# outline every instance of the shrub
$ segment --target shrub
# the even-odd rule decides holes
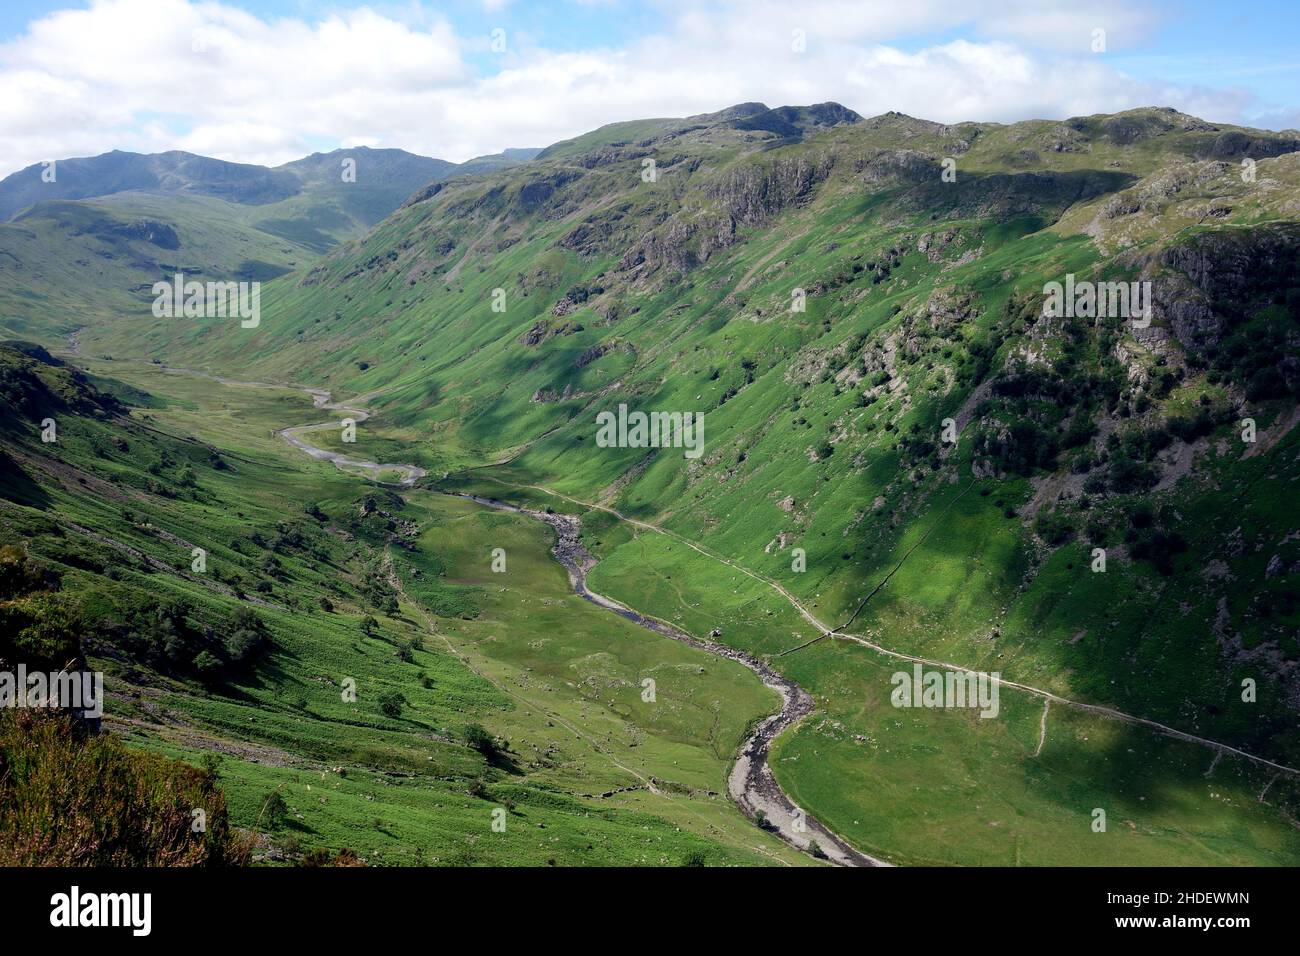
[[[1063,544],[1073,537],[1074,529],[1069,517],[1057,510],[1049,512],[1040,512],[1035,519],[1034,525],[1036,533],[1049,545],[1056,546]]]
[[[23,550],[15,546],[7,545],[0,548],[0,600],[9,600],[29,594],[36,591],[51,589],[57,585],[57,578],[40,564],[29,558]]]
[[[225,639],[225,648],[230,659],[233,664],[240,665],[250,662],[259,656],[267,643],[266,635],[259,629],[246,627],[240,627]]]
[[[194,668],[201,678],[207,679],[219,675],[222,668],[222,662],[205,649],[196,655],[193,661]]]
[[[365,866],[355,852],[345,847],[332,856],[328,850],[319,848],[306,852],[299,861],[299,865],[305,867],[358,867]]]
[[[264,800],[259,815],[259,820],[267,829],[276,830],[283,828],[288,821],[288,807],[281,793],[277,790],[272,790]]]
[[[14,600],[0,602],[0,660],[14,664],[20,661],[32,669],[58,669],[74,665],[81,660],[80,638],[85,629],[79,603],[61,593],[42,591]]]
[[[490,759],[498,753],[498,745],[493,735],[478,723],[467,725],[464,735],[465,743],[472,748]]]
[[[251,851],[250,842],[229,827],[225,797],[217,786],[215,773],[144,751],[129,750],[112,734],[87,734],[72,718],[54,711],[0,711],[0,866],[59,866],[86,867],[247,865]],[[192,829],[194,808],[205,810],[205,829],[199,833]]]

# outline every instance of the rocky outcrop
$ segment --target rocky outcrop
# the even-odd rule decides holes
[[[579,355],[573,364],[574,369],[581,369],[619,348],[617,340],[592,346]]]
[[[122,226],[116,230],[117,234],[125,238],[146,242],[161,248],[169,250],[178,250],[181,244],[176,230],[169,224],[163,222],[151,220],[138,220]]]
[[[529,346],[536,346],[547,340],[557,336],[572,334],[582,330],[583,326],[568,321],[553,323],[545,319],[539,319],[517,340],[522,344]]]
[[[726,214],[737,223],[747,226],[759,225],[785,209],[809,199],[818,184],[826,179],[835,163],[830,153],[812,158],[802,157],[778,160],[767,164],[747,164],[733,167],[705,189],[706,195],[719,203]]]
[[[784,210],[807,201],[815,195],[816,187],[828,177],[835,162],[829,153],[810,158],[802,157],[734,166],[703,188],[706,204],[688,206],[675,214],[659,227],[641,237],[620,259],[619,271],[648,274],[663,270],[686,272],[709,260],[712,255],[736,243],[738,228],[758,226],[769,221]],[[571,233],[573,244],[581,238]]]
[[[1155,314],[1189,352],[1201,352],[1216,345],[1228,323],[1272,285],[1282,287],[1295,280],[1300,272],[1300,227],[1222,229],[1199,233],[1159,251],[1144,270],[1144,275],[1158,275],[1153,301]]]
[[[786,106],[755,113],[733,121],[732,125],[739,130],[768,132],[784,138],[799,139],[818,131],[840,125],[860,122],[862,117],[854,111],[835,102],[828,102],[805,107]]]

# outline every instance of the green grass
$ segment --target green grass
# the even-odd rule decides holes
[[[253,558],[222,550],[238,524],[269,526],[315,499],[339,529],[357,508],[357,479],[293,456],[272,433],[280,426],[329,420],[299,393],[219,388],[206,380],[164,378],[147,360],[256,380],[324,386],[376,410],[350,446],[326,428],[312,439],[365,459],[421,464],[435,485],[583,515],[594,588],[692,632],[774,656],[818,635],[765,583],[686,547],[684,538],[788,589],[820,618],[903,652],[951,661],[1163,722],[1295,767],[1300,751],[1285,675],[1296,655],[1297,602],[1286,569],[1300,560],[1290,488],[1296,481],[1295,435],[1273,442],[1295,407],[1294,390],[1253,399],[1243,369],[1292,361],[1294,338],[1256,335],[1294,322],[1296,232],[1284,189],[1249,190],[1218,166],[1220,134],[1156,109],[1074,121],[936,126],[897,116],[777,146],[720,125],[689,131],[669,120],[617,125],[560,145],[536,164],[450,185],[301,272],[266,283],[260,328],[130,317],[84,330],[91,371],[160,396],[135,415],[249,457],[236,474],[200,477],[220,493],[212,505],[172,508],[176,527],[215,538],[214,552],[253,584]],[[320,592],[338,597],[333,620],[288,610],[275,620],[306,668],[354,666],[376,692],[405,685],[390,649],[418,634],[417,667],[474,665],[444,696],[412,693],[408,733],[371,711],[345,742],[376,760],[410,761],[414,734],[437,734],[470,716],[541,748],[540,720],[592,721],[585,756],[537,772],[575,792],[617,776],[608,758],[704,792],[715,790],[744,723],[772,706],[753,680],[715,666],[651,712],[639,708],[639,681],[676,650],[568,597],[540,526],[415,490],[391,518],[420,526],[410,555],[374,524],[330,545],[336,571],[289,564],[287,588],[309,609]],[[1209,750],[1053,707],[1046,750],[1031,760],[1042,706],[1033,697],[1010,700],[998,722],[880,708],[889,665],[865,648],[826,641],[771,661],[816,696],[819,712],[780,743],[776,774],[801,804],[863,846],[904,862],[1281,862],[1293,859],[1294,781],[1262,782],[1244,762],[1226,759],[1205,779]],[[1119,323],[1045,321],[1038,305],[1044,282],[1065,276],[1128,277],[1136,260],[1193,242],[1278,263],[1214,306],[1228,344],[1203,356],[1162,323],[1164,358]],[[634,408],[705,412],[706,455],[595,447],[595,414],[624,400]],[[347,637],[366,611],[365,586],[388,552],[445,642],[428,642],[412,606],[370,643]],[[1171,461],[1143,460],[1122,443],[1204,409],[1217,415],[1181,482]],[[267,735],[329,756],[339,712],[286,663],[286,678],[323,717],[267,716]],[[1247,459],[1232,418],[1248,413],[1275,432]],[[115,513],[56,490],[54,506],[112,528]],[[873,787],[862,740],[899,740],[879,769],[892,777]],[[524,556],[502,582],[486,568],[495,539]],[[639,530],[578,502],[597,502],[673,531],[675,539]],[[643,184],[637,142],[655,137],[664,177]],[[1156,490],[1110,478],[1118,463],[1168,475]],[[1093,806],[1114,806],[1112,841],[1078,828]],[[1276,182],[1300,184],[1294,153],[1260,163]],[[1154,531],[1182,541],[1163,573],[1148,551]],[[203,719],[234,735],[241,712],[215,702]],[[956,451],[941,447],[940,429],[945,418],[965,419]],[[938,159],[958,154],[958,184],[938,180]],[[1017,447],[1060,452],[1020,468]],[[1106,575],[1088,570],[1093,546],[1109,549]],[[1211,224],[1196,210],[1221,199],[1232,207]],[[307,643],[319,634],[340,658],[321,661]],[[128,474],[139,465],[112,454],[99,467]],[[1161,185],[1186,167],[1196,174],[1175,192]],[[1240,701],[1244,679],[1258,681],[1258,702]],[[794,287],[807,290],[806,311],[789,311]],[[1168,269],[1157,277],[1176,288],[1191,279]],[[273,695],[241,687],[271,714]],[[806,552],[807,570],[792,570],[793,548]],[[506,291],[506,312],[492,311],[494,290]],[[1071,426],[1098,427],[1071,446]],[[1136,213],[1110,203],[1141,198]]]
[[[305,457],[271,436],[275,426],[310,413],[310,402],[289,392],[228,387],[135,365],[122,375],[158,397],[136,416],[158,432],[128,431],[129,452],[98,458],[88,451],[118,429],[85,420],[66,421],[57,459],[96,481],[95,497],[56,487],[41,510],[9,504],[0,514],[4,535],[24,539],[34,555],[65,567],[64,590],[106,613],[142,594],[190,601],[196,616],[216,623],[245,601],[220,591],[213,580],[252,579],[258,549],[247,544],[256,529],[270,537],[285,518],[306,528],[308,553],[279,553],[282,571],[256,608],[274,638],[273,652],[253,674],[212,690],[176,677],[139,683],[136,672],[92,642],[91,663],[108,671],[109,724],[134,744],[194,760],[204,750],[228,753],[222,773],[234,825],[256,828],[265,793],[280,787],[294,813],[286,832],[304,849],[349,847],[373,863],[668,864],[701,857],[712,864],[803,863],[806,859],[746,821],[725,797],[725,774],[747,725],[777,708],[777,698],[746,669],[665,640],[575,598],[549,552],[551,531],[538,522],[425,492],[412,493],[399,516],[421,528],[409,551],[390,544],[379,516],[351,524],[367,486]],[[108,472],[123,480],[164,449],[177,456],[186,445],[169,436],[190,434],[223,447],[227,470],[198,467],[197,500],[114,494]],[[387,555],[409,595],[390,616],[368,606],[362,585]],[[463,729],[476,721],[510,744],[501,761],[490,762],[464,744]],[[208,575],[187,573],[190,542],[208,549]],[[405,699],[400,718],[381,714],[377,701],[388,691]],[[489,572],[490,545],[508,550],[508,573]],[[114,550],[114,544],[171,565],[167,574]],[[505,835],[491,831],[491,809],[512,805]],[[66,530],[56,536],[40,512],[60,514]],[[646,677],[657,682],[655,702],[641,700]],[[343,700],[344,679],[355,681],[356,702]],[[366,613],[379,619],[371,637],[360,628]],[[23,461],[34,472],[53,463],[34,456]],[[379,493],[380,509],[399,507],[400,499]],[[328,517],[321,523],[304,514],[312,502]],[[410,663],[396,653],[405,641],[416,646]],[[315,605],[321,595],[332,599],[332,612]],[[93,539],[75,529],[97,528]]]
[[[800,805],[816,808],[825,822],[860,845],[897,863],[938,865],[1239,866],[1291,865],[1300,849],[1295,830],[1277,811],[1296,802],[1295,784],[1273,779],[1276,773],[1227,756],[1217,762],[1209,749],[1160,737],[1147,730],[1052,705],[1042,752],[1036,756],[1043,705],[1039,699],[1003,688],[997,719],[981,719],[974,712],[895,708],[889,705],[889,675],[900,667],[863,648],[834,643],[810,647],[797,672],[817,674],[825,711],[779,742],[772,764],[778,779]],[[1094,809],[1106,811],[1106,832],[1093,832]],[[1259,799],[1268,786],[1267,804]]]
[[[773,770],[794,801],[866,851],[898,863],[989,865],[1286,865],[1300,849],[1293,829],[1282,814],[1300,797],[1294,782],[1269,769],[1192,744],[1173,741],[1146,729],[1053,704],[1042,754],[1036,757],[1043,706],[1041,697],[1002,687],[998,717],[982,720],[974,711],[901,709],[890,706],[891,675],[912,665],[840,639],[831,639],[770,659],[785,673],[813,691],[819,710],[774,747]],[[797,647],[791,622],[763,612],[762,584],[748,590],[744,577],[658,535],[645,534],[619,548],[591,574],[592,586],[701,635],[717,620],[725,643],[762,654]],[[886,648],[935,656],[1033,684],[1036,675],[1022,673],[1017,662],[941,656],[961,649],[930,641],[908,644],[890,629],[873,625],[868,632]],[[736,610],[707,619],[684,609],[704,601]],[[1111,822],[1106,835],[1089,829],[1094,807],[1106,809]],[[647,569],[636,578],[618,573],[625,562]],[[644,580],[663,582],[671,574],[675,587],[646,587]],[[1268,786],[1267,804],[1257,799]]]

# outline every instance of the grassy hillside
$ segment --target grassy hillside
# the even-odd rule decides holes
[[[312,416],[310,400],[294,392],[221,387],[144,367],[122,368],[133,384],[90,378],[34,349],[0,348],[0,401],[5,402],[0,541],[59,571],[64,595],[82,610],[89,664],[107,673],[106,727],[133,747],[211,767],[229,800],[230,822],[256,835],[255,860],[294,862],[346,848],[369,864],[796,863],[800,856],[752,827],[721,795],[727,767],[747,724],[774,709],[773,695],[745,669],[661,640],[573,597],[542,525],[439,496],[406,501],[312,462],[272,436],[273,427]],[[491,574],[476,528],[509,553],[508,573]],[[661,689],[653,707],[641,701],[642,681],[651,676]],[[39,441],[40,421],[57,422],[57,442]],[[506,813],[504,833],[492,829],[496,809]],[[16,811],[0,800],[0,818]]]
[[[313,261],[316,253],[305,245],[268,234],[249,215],[248,208],[210,198],[126,193],[94,200],[43,202],[0,226],[0,310],[0,327],[8,336],[43,339],[50,344],[67,345],[67,338],[87,323],[110,323],[150,314],[153,301],[152,284],[181,272],[194,279],[265,281]]]
[[[308,265],[333,247],[361,236],[421,188],[452,176],[477,175],[524,163],[534,150],[517,150],[456,164],[392,149],[356,148],[312,155],[274,168],[228,163],[179,152],[145,155],[118,152],[57,162],[53,182],[42,179],[43,166],[31,166],[0,181],[0,313],[0,332],[55,344],[85,325],[109,324],[150,315],[152,284],[181,272],[197,280],[264,281]]]

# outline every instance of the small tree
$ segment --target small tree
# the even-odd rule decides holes
[[[401,694],[395,691],[387,691],[379,696],[378,700],[379,708],[384,715],[391,718],[397,718],[401,716],[403,706],[405,702]]]
[[[223,668],[222,662],[217,657],[206,650],[202,650],[193,658],[193,665],[200,678],[206,680],[214,679],[219,676]]]
[[[214,753],[209,752],[204,754],[200,760],[200,769],[205,779],[205,786],[210,788],[216,786],[220,778],[221,757]]]
[[[288,807],[281,794],[277,789],[268,794],[264,801],[259,818],[264,822],[268,829],[277,830],[284,827],[288,819]]]
[[[465,732],[465,741],[468,746],[490,759],[496,755],[498,751],[496,740],[482,725],[475,723],[467,726]]]

